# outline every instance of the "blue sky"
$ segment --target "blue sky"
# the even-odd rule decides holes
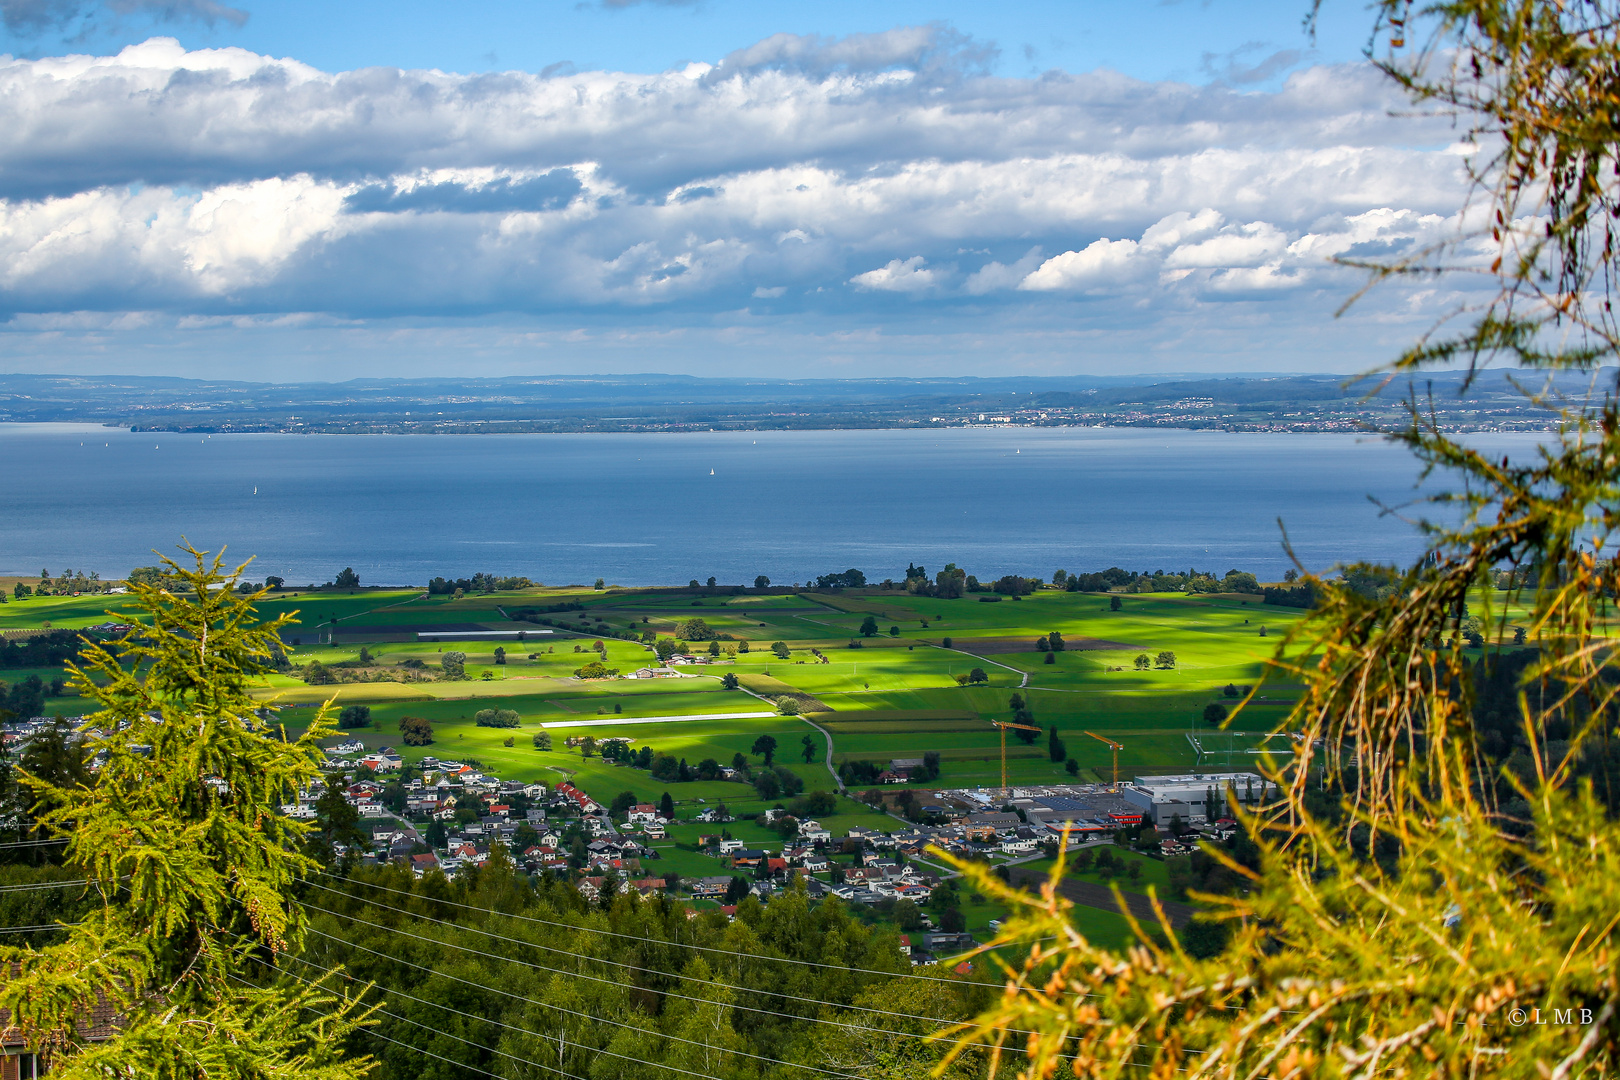
[[[898,3],[465,3],[225,4],[217,0],[0,0],[10,58],[0,70],[0,370],[335,378],[391,374],[665,371],[820,376],[1189,371],[1355,371],[1388,358],[1458,294],[1430,283],[1381,290],[1340,319],[1333,313],[1358,280],[1331,258],[1400,254],[1457,234],[1464,187],[1456,133],[1443,121],[1394,115],[1404,104],[1361,58],[1369,17],[1358,6],[1329,4],[1313,45],[1300,29],[1304,4]]]
[[[539,71],[552,64],[633,72],[657,72],[695,60],[712,60],[778,32],[839,37],[939,21],[1000,50],[993,70],[1003,75],[1031,75],[1055,68],[1077,73],[1105,67],[1145,80],[1173,79],[1202,82],[1235,74],[1244,79],[1286,69],[1272,58],[1282,51],[1329,62],[1357,59],[1366,41],[1368,22],[1360,3],[1328,3],[1314,42],[1303,31],[1301,0],[1187,0],[1169,3],[1123,3],[1092,0],[1015,0],[1001,4],[955,0],[818,0],[814,3],[773,0],[700,0],[694,3],[662,3],[651,0],[465,0],[345,0],[335,3],[306,0],[161,0],[105,5],[68,0],[4,0],[0,8],[8,17],[0,47],[16,55],[37,56],[83,51],[108,52],[157,34],[174,36],[190,49],[235,45],[266,55],[298,59],[328,71],[380,65],[465,72],[507,69]]]

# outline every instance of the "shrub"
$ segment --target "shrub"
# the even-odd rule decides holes
[[[507,709],[484,709],[476,713],[474,718],[476,726],[499,728],[514,728],[519,726],[520,720],[519,714],[515,711]]]
[[[339,717],[339,727],[345,729],[365,727],[371,723],[371,707],[357,704],[344,707],[341,711]]]
[[[575,676],[582,679],[600,679],[617,677],[620,669],[606,666],[599,661],[592,661],[574,672]]]
[[[405,745],[412,746],[430,745],[433,741],[431,724],[428,719],[419,717],[406,716],[401,718],[399,725],[402,740]]]

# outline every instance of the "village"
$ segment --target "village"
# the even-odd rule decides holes
[[[402,864],[418,878],[436,871],[451,877],[496,858],[500,848],[522,872],[570,881],[592,902],[621,890],[686,900],[693,914],[715,906],[730,916],[746,896],[767,904],[780,891],[801,887],[811,899],[832,896],[910,931],[903,944],[916,965],[975,947],[975,938],[930,900],[956,874],[935,852],[1009,867],[1088,847],[1120,844],[1163,859],[1189,855],[1201,839],[1228,841],[1237,827],[1222,811],[1212,820],[1204,811],[1211,800],[1253,801],[1270,795],[1259,775],[1243,772],[1138,777],[1129,785],[1077,784],[988,789],[948,789],[920,792],[915,821],[888,813],[893,829],[850,824],[837,835],[813,818],[795,819],[781,806],[759,813],[753,823],[781,833],[779,844],[733,837],[727,826],[737,823],[721,802],[677,817],[672,801],[605,804],[571,784],[503,780],[470,763],[426,757],[411,765],[392,747],[370,750],[356,740],[334,745],[324,766],[371,840],[339,853],[353,865]],[[318,782],[281,808],[290,817],[314,821],[325,790]],[[671,829],[695,825],[710,827],[687,846],[671,843]],[[912,764],[898,758],[885,776]],[[694,855],[709,872],[692,872]]]

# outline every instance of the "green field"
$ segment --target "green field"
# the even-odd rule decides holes
[[[1007,738],[1007,773],[1013,784],[1070,780],[1062,762],[1049,760],[1046,729],[1055,727],[1082,780],[1109,779],[1116,741],[1121,776],[1190,769],[1198,761],[1190,735],[1204,740],[1207,764],[1249,764],[1260,735],[1281,724],[1299,688],[1276,679],[1216,737],[1202,717],[1209,703],[1236,704],[1222,689],[1261,683],[1274,649],[1303,613],[1239,596],[1127,595],[1113,612],[1107,596],[1044,590],[1018,600],[936,599],[878,590],[712,595],[703,590],[538,589],[458,599],[402,589],[288,590],[261,603],[265,616],[295,612],[300,624],[283,632],[293,670],[263,678],[258,696],[281,706],[368,704],[376,727],[359,733],[370,744],[394,743],[401,716],[425,716],[435,724],[436,742],[407,756],[474,757],[506,779],[571,779],[600,800],[627,789],[654,799],[664,790],[646,775],[562,748],[568,736],[624,736],[695,763],[709,756],[726,765],[764,733],[779,741],[778,760],[803,777],[807,790],[833,789],[822,730],[833,736],[833,764],[941,754],[940,788],[1000,784],[1002,739],[990,720],[1010,720],[1010,696],[1021,693],[1042,730],[1031,745]],[[650,646],[606,635],[631,630],[668,636],[690,618],[703,618],[729,649],[750,648],[718,663],[685,668],[680,679],[580,681],[574,675],[604,642],[606,664],[625,673],[658,664]],[[0,605],[0,631],[83,626],[102,621],[123,597],[36,598]],[[329,665],[358,661],[363,647],[371,657],[367,677],[420,675],[425,681],[362,681],[307,686],[301,673],[313,660]],[[739,784],[688,782],[670,790],[680,804],[719,800],[748,811],[753,791]],[[772,711],[774,696],[801,693],[819,730],[803,719],[773,716],[636,723],[639,719]],[[526,641],[418,641],[435,628],[525,629]],[[523,725],[514,731],[476,727],[472,714],[490,706],[515,710]],[[576,603],[584,610],[538,614],[556,626],[509,621],[513,611]],[[451,649],[466,653],[465,680],[440,681],[439,660]],[[1175,667],[1137,669],[1135,657],[1174,651]],[[1056,655],[1037,651],[1035,639],[1059,631],[1069,647]],[[80,698],[48,698],[47,711],[71,715],[83,710]],[[535,751],[530,739],[545,723],[555,750]],[[36,673],[48,682],[54,669],[0,673],[8,682]],[[877,637],[858,637],[868,614],[878,621]],[[813,736],[814,762],[799,756],[806,734]],[[975,668],[986,676],[982,685],[958,685]],[[738,674],[745,689],[725,690],[720,679]],[[786,660],[772,654],[773,641],[792,650]],[[308,712],[297,707],[285,715],[296,725]]]

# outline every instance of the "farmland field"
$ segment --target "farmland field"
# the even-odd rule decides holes
[[[776,760],[804,781],[805,791],[837,789],[826,759],[831,737],[833,765],[940,754],[941,773],[930,787],[999,786],[1002,739],[991,720],[1010,721],[1016,693],[1041,731],[1007,738],[1006,768],[1012,784],[1110,779],[1116,742],[1120,776],[1194,768],[1252,764],[1263,735],[1281,724],[1299,688],[1275,676],[1219,732],[1203,719],[1211,703],[1235,710],[1241,689],[1261,683],[1276,647],[1303,613],[1242,595],[1092,594],[1045,590],[1023,597],[940,599],[874,589],[840,591],[546,588],[455,598],[410,589],[329,589],[276,592],[259,603],[263,615],[296,614],[299,623],[285,630],[286,665],[262,679],[256,694],[299,727],[318,703],[371,706],[370,726],[349,734],[373,746],[396,744],[401,717],[422,716],[433,724],[434,744],[405,750],[408,761],[429,755],[475,759],[505,779],[569,780],[605,802],[621,791],[698,806],[722,800],[744,812],[765,807],[751,788],[723,781],[654,782],[649,775],[565,748],[567,739],[621,737],[695,764],[706,758],[726,765],[766,734],[777,741]],[[119,596],[40,597],[0,605],[0,629],[16,633],[94,625],[127,599]],[[660,664],[651,643],[693,631],[696,618],[719,640],[691,642],[688,649],[712,663],[680,666],[676,678],[632,679],[621,676]],[[477,727],[475,713],[494,707],[518,714],[516,729]],[[522,631],[525,639],[434,640],[440,632]],[[82,702],[69,693],[46,700],[47,712],[75,716]],[[873,811],[849,799],[831,819],[844,825]],[[622,677],[581,679],[575,673],[594,660]],[[774,715],[783,695],[793,695],[807,717]],[[0,673],[9,682],[37,673],[47,683],[60,669],[40,668]],[[1068,647],[1043,653],[1035,641],[1056,630]],[[446,678],[445,656],[463,653],[461,678]],[[553,750],[535,750],[534,735],[549,732]],[[1050,756],[1051,729],[1063,745],[1060,759]],[[317,661],[332,681],[310,679]],[[876,622],[876,634],[861,635],[868,616]]]

